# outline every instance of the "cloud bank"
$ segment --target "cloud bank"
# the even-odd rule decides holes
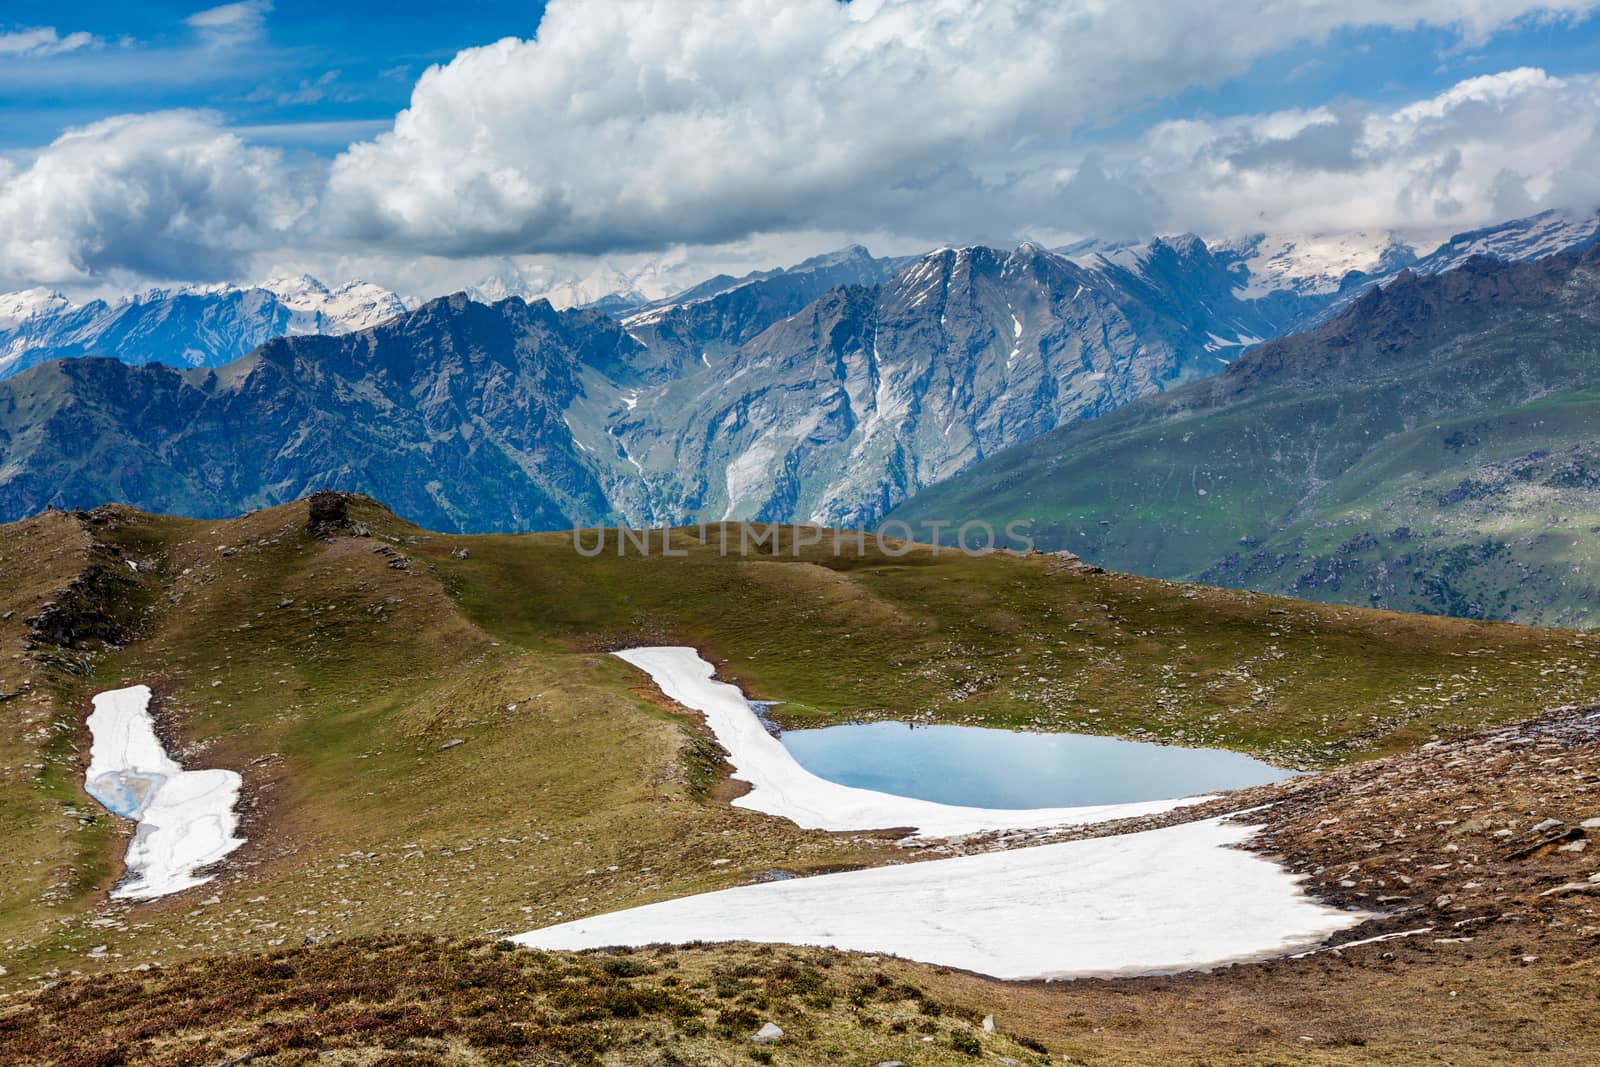
[[[794,231],[885,233],[928,242],[1011,239],[1022,233],[1127,236],[1178,229],[1212,233],[1340,228],[1460,228],[1549,206],[1584,206],[1600,198],[1600,109],[1594,77],[1559,79],[1528,68],[1469,79],[1432,98],[1386,109],[1351,101],[1303,111],[1165,122],[1089,151],[1079,141],[1085,126],[1109,124],[1192,86],[1214,85],[1289,45],[1355,27],[1453,27],[1466,43],[1483,40],[1519,19],[1572,17],[1590,12],[1597,0],[1306,0],[1189,7],[1150,0],[853,0],[554,0],[533,40],[508,39],[467,51],[423,74],[392,128],[324,163],[291,163],[226,131],[215,117],[189,112],[123,117],[71,132],[0,176],[0,283],[76,283],[120,273],[167,278],[221,278],[259,254],[473,257],[518,254],[594,255],[716,244]],[[268,5],[243,2],[202,13],[209,33],[257,32]]]

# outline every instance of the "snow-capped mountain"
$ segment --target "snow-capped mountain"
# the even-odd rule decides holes
[[[116,498],[186,514],[230,514],[325,484],[380,494],[426,525],[455,530],[510,530],[621,518],[637,525],[699,516],[869,524],[903,500],[1007,448],[1186,382],[1220,373],[1262,339],[1277,338],[1372,288],[1355,274],[1334,294],[1279,289],[1250,300],[1250,259],[1187,235],[1057,254],[1025,243],[1014,250],[951,247],[901,262],[875,258],[857,245],[785,270],[712,281],[621,318],[596,308],[555,310],[545,301],[502,300],[488,307],[459,293],[341,339],[278,338],[232,374],[179,377],[167,368],[69,359],[0,383],[0,497],[10,518],[41,506]],[[289,286],[148,295],[112,306],[66,308],[49,294],[16,294],[1,305],[14,321],[5,338],[60,338],[135,362],[216,363],[257,335],[281,336],[337,314],[383,315],[369,292]],[[1423,271],[1486,250],[1536,250],[1594,233],[1544,219],[1529,219],[1449,241],[1412,267]],[[84,461],[110,444],[147,458],[138,473]],[[248,477],[216,484],[213,457],[226,453]]]
[[[415,304],[384,288],[364,281],[353,281],[331,288],[309,275],[300,275],[269,280],[258,286],[273,294],[296,314],[294,333],[339,334],[367,329],[405,312]]]
[[[1304,296],[1331,296],[1342,291],[1348,280],[1390,274],[1416,262],[1418,253],[1396,233],[1355,233],[1291,235],[1283,234],[1257,234],[1247,238],[1216,242],[1214,250],[1244,267],[1238,294],[1245,299],[1261,298],[1275,292],[1289,292]]]
[[[1386,281],[1407,267],[1426,275],[1456,268],[1476,254],[1511,261],[1533,259],[1588,245],[1600,238],[1600,215],[1549,210],[1540,214],[1458,234],[1424,252],[1429,245],[1393,231],[1320,234],[1257,234],[1244,238],[1211,242],[1212,251],[1242,267],[1238,294],[1249,300],[1278,292],[1330,297],[1334,306],[1373,283]]]
[[[941,250],[904,262],[880,283],[838,285],[747,339],[697,335],[702,352],[725,346],[674,381],[630,393],[598,433],[578,438],[595,455],[620,457],[607,483],[615,508],[637,521],[660,521],[696,514],[714,518],[789,518],[850,525],[871,521],[920,488],[948,477],[988,454],[1073,420],[1102,414],[1141,396],[1220,371],[1247,345],[1281,332],[1293,303],[1239,300],[1232,292],[1232,269],[1196,238],[1166,239],[1081,263],[1029,243],[1009,251],[980,246]],[[757,308],[765,291],[796,283],[793,275],[779,275],[675,307],[674,315],[705,305],[725,307],[699,321],[728,324],[731,298]],[[650,346],[660,342],[643,330],[658,324],[653,311],[627,320],[631,335]],[[834,258],[867,272],[858,249],[853,258]]]
[[[97,360],[40,368],[0,388],[0,459],[19,505],[130,496],[121,474],[78,463],[84,436],[71,419],[44,428],[31,421],[59,403],[102,413],[92,442],[120,438],[127,449],[150,448],[149,410],[162,409],[175,443],[221,445],[249,425],[255,483],[221,487],[210,481],[204,453],[149,478],[150,492],[185,494],[131,499],[157,509],[222,514],[278,500],[325,477],[344,488],[378,491],[430,526],[476,530],[526,528],[529,523],[624,518],[636,524],[699,516],[869,523],[909,496],[1003,449],[1196,378],[1218,374],[1258,342],[1301,330],[1371,290],[1374,274],[1347,273],[1333,292],[1322,282],[1347,261],[1327,252],[1260,256],[1268,241],[1213,247],[1191,234],[1138,244],[1079,246],[1062,255],[1036,246],[948,248],[910,259],[878,259],[857,245],[780,270],[716,279],[620,315],[597,306],[556,311],[546,300],[501,299],[490,307],[460,294],[391,318],[400,298],[360,283],[331,289],[301,278],[260,287],[151,292],[121,303],[76,305],[37,290],[0,299],[0,375],[54,355],[109,354],[128,364],[218,365],[274,337],[273,360],[242,365],[236,375],[190,377],[184,389],[170,371]],[[1414,274],[1432,273],[1489,251],[1512,257],[1595,240],[1595,220],[1536,217],[1456,237],[1411,263]],[[337,344],[287,335],[346,331],[377,318],[383,322]],[[1251,276],[1259,262],[1274,263],[1279,289]],[[1375,271],[1399,261],[1392,240],[1378,250]],[[308,399],[305,383],[321,373],[325,394]],[[384,346],[382,365],[363,355]]]
[[[10,329],[32,320],[51,316],[71,307],[70,301],[62,294],[41,288],[35,288],[14,292],[0,294],[0,330]]]
[[[98,300],[76,305],[62,294],[36,289],[0,295],[0,378],[52,359],[104,355],[133,364],[156,362],[181,367],[223,365],[274,337],[313,334],[340,334],[370,328],[407,310],[407,303],[396,294],[371,283],[353,282],[331,288],[305,275],[248,286],[219,285],[149,290],[117,302]]]
[[[1456,268],[1476,254],[1509,261],[1519,261],[1539,258],[1565,251],[1584,248],[1600,240],[1600,213],[1580,214],[1551,210],[1529,217],[1456,235],[1417,260],[1414,268],[1418,273],[1433,274]]]

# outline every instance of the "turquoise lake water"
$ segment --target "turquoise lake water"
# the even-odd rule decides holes
[[[1002,809],[1094,805],[1175,798],[1278,781],[1296,773],[1236,752],[1220,749],[1189,748],[1079,734],[1028,733],[955,725],[910,726],[899,722],[876,722],[783,732],[779,738],[801,765],[820,777],[847,785],[948,804]]]

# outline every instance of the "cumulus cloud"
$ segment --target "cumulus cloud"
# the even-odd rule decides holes
[[[65,282],[141,273],[165,279],[222,276],[255,252],[279,260],[463,262],[508,255],[625,256],[684,246],[725,249],[788,234],[888,235],[888,247],[1038,235],[1136,237],[1174,229],[1221,235],[1258,231],[1472,226],[1522,212],[1599,200],[1600,122],[1595,80],[1520,69],[1467,80],[1430,99],[1385,110],[1356,102],[1268,114],[1162,122],[1122,141],[1082,146],[1081,130],[1123,121],[1145,103],[1246,71],[1257,58],[1352,27],[1452,26],[1464,42],[1481,40],[1518,19],[1578,16],[1600,0],[1268,0],[1208,7],[1147,0],[552,0],[535,37],[473,48],[423,73],[392,128],[350,146],[327,166],[293,164],[192,112],[113,119],[66,135],[0,179],[0,279]],[[261,34],[268,0],[248,0],[202,11],[187,22],[219,46]]]
[[[1549,207],[1588,208],[1600,202],[1600,171],[1593,166],[1600,137],[1600,80],[1591,75],[1564,79],[1526,68],[1466,80],[1435,96],[1391,110],[1364,109],[1353,105],[1210,121],[1160,123],[1131,144],[1119,146],[1112,178],[1145,190],[1161,202],[1160,225],[1206,233],[1237,233],[1269,228],[1297,232],[1376,229],[1439,231],[1508,218]]]
[[[57,55],[89,47],[96,43],[96,39],[92,34],[80,31],[61,35],[55,27],[38,27],[0,33],[0,57],[41,57]]]
[[[0,280],[10,284],[78,284],[119,274],[158,279],[217,279],[234,274],[254,250],[279,243],[293,230],[307,207],[275,151],[250,146],[220,127],[215,114],[182,111],[110,118],[69,132],[38,152],[30,162],[0,175]]]
[[[1071,193],[1046,179],[1072,154],[1071,133],[1085,123],[1118,116],[1140,102],[1238,73],[1261,54],[1347,26],[1453,25],[1475,38],[1530,12],[1585,10],[1589,0],[1534,5],[1513,0],[1354,0],[1282,4],[1178,5],[1146,1],[1056,3],[1037,0],[716,0],[626,0],[602,5],[555,0],[533,40],[506,39],[424,73],[392,131],[350,149],[334,164],[326,206],[330,223],[364,241],[447,254],[517,251],[595,252],[674,241],[709,242],[799,225],[849,229],[886,221],[912,231],[951,238],[950,218],[983,218],[990,229],[1049,225],[1040,215]],[[1317,123],[1297,142],[1259,144],[1257,151],[1298,151],[1355,167],[1355,126]],[[1129,187],[1108,188],[1089,170],[1080,183],[1099,189],[1125,225],[1144,194]]]

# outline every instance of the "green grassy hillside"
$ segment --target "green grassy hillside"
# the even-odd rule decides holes
[[[479,935],[740,882],[764,871],[882,862],[881,841],[812,832],[722,804],[719,756],[696,722],[604,650],[640,642],[693,644],[790,724],[888,716],[1127,734],[1232,746],[1303,766],[1339,763],[1594,695],[1600,680],[1597,641],[1565,632],[1320,606],[1111,574],[1091,574],[1051,557],[879,556],[833,559],[824,546],[740,559],[699,544],[694,530],[672,535],[684,558],[579,557],[568,534],[461,538],[428,534],[359,499],[350,516],[367,535],[312,536],[303,503],[220,523],[169,519],[114,508],[83,517],[54,513],[0,529],[0,560],[6,569],[6,668],[4,808],[10,842],[0,915],[0,947],[15,975],[392,928]],[[88,744],[82,724],[93,692],[140,681],[156,688],[158,721],[188,765],[234,767],[245,775],[247,845],[217,883],[221,905],[204,889],[135,909],[104,907],[127,830],[78,791]]]
[[[1600,639],[1562,631],[1326,606],[1091,571],[1054,556],[880,555],[834,558],[824,545],[726,558],[688,529],[671,534],[680,556],[579,556],[569,534],[448,538],[411,527],[371,501],[353,497],[347,522],[312,531],[305,503],[213,523],[114,510],[48,514],[0,528],[0,812],[9,847],[0,852],[0,985],[33,986],[73,975],[254,951],[279,952],[388,932],[473,938],[775,876],[906,860],[909,854],[884,835],[823,834],[731,806],[720,753],[699,722],[605,650],[642,642],[693,644],[790,724],[885,716],[1129,734],[1233,746],[1304,766],[1338,765],[1593,697],[1600,688]],[[81,793],[90,696],[136,681],[153,685],[159,730],[188,767],[232,767],[244,775],[244,847],[223,862],[213,883],[147,904],[108,903],[129,829]],[[821,1049],[848,1023],[819,1004],[795,1008]],[[960,1025],[934,1025],[945,1051]],[[687,966],[745,967],[722,955]],[[899,1038],[872,1045],[900,1055]],[[250,1011],[276,1012],[271,995]]]

